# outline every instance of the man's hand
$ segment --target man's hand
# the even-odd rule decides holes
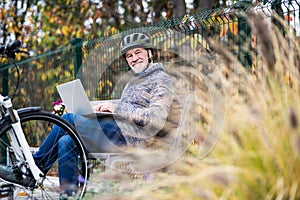
[[[112,103],[108,102],[105,102],[101,103],[97,104],[99,105],[94,106],[94,110],[97,112],[114,112],[114,107]]]

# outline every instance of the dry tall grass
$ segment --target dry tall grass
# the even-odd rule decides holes
[[[299,43],[289,32],[284,36],[274,27],[269,30],[257,15],[248,16],[254,32],[257,36],[261,70],[261,76],[255,76],[244,68],[234,56],[221,47],[214,45],[217,65],[224,75],[217,80],[222,82],[222,88],[226,90],[225,101],[225,120],[223,125],[222,134],[214,148],[209,155],[203,158],[199,149],[203,143],[193,144],[182,158],[169,167],[166,171],[162,171],[151,174],[145,179],[135,179],[109,172],[96,175],[93,179],[100,183],[102,188],[95,194],[87,194],[87,199],[153,199],[157,200],[176,199],[239,199],[300,199],[300,96],[299,92],[300,78],[299,74],[300,60]],[[211,115],[202,109],[202,116]],[[197,138],[203,138],[202,134]]]

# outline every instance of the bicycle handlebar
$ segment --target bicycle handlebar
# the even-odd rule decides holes
[[[21,41],[20,40],[16,40],[11,42],[10,42],[6,45],[0,45],[0,55],[2,55],[7,58],[8,58],[9,62],[13,64],[15,66],[17,74],[17,81],[15,86],[14,91],[10,96],[11,96],[11,99],[13,99],[17,92],[19,84],[20,77],[19,74],[19,70],[17,65],[14,60],[16,56],[17,53],[24,53],[28,55],[29,55],[29,52],[21,50],[20,49],[22,45]]]
[[[13,41],[7,44],[9,45],[6,46],[0,45],[0,54],[3,54],[10,58],[15,59],[16,53],[24,53],[29,55],[29,53],[25,51],[18,49],[20,48],[22,44],[20,40],[15,40],[17,41]]]

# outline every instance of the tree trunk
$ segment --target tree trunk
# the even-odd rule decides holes
[[[194,0],[196,1],[195,4],[196,10],[199,12],[207,11],[208,10],[219,7],[219,0]]]
[[[166,7],[166,1],[164,0],[165,1],[157,0],[152,0],[152,5],[153,9],[152,16],[152,20],[153,22],[157,22],[160,21],[161,17],[161,13]]]
[[[186,4],[184,0],[173,0],[173,12],[172,16],[175,17],[180,17],[186,14]]]

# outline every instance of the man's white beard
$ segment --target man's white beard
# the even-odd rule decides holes
[[[138,74],[142,72],[147,69],[149,65],[147,64],[149,63],[140,63],[142,64],[138,64],[138,66],[131,67],[131,68],[135,74]]]

